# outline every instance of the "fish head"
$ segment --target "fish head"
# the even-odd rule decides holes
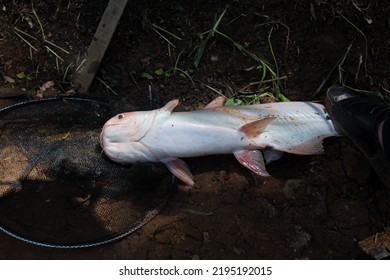
[[[142,140],[152,126],[156,115],[156,111],[138,111],[136,112],[131,112],[121,113],[113,117],[106,122],[103,127],[100,136],[100,144],[107,157],[114,161],[122,164],[133,163],[139,161],[153,161],[153,156],[147,148],[142,144]]]

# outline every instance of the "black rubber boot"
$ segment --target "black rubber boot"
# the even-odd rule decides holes
[[[344,87],[339,86],[335,86],[328,89],[327,95],[329,103],[328,108],[329,113],[336,127],[344,134],[351,139],[353,143],[357,146],[370,162],[377,174],[388,187],[390,187],[390,107],[386,104],[378,97],[365,95]],[[378,128],[382,123],[382,135],[378,134]]]

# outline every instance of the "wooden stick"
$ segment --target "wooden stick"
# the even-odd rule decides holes
[[[125,8],[128,0],[110,0],[108,4],[87,52],[86,61],[76,74],[73,84],[77,88],[79,93],[87,93],[92,83],[99,68],[104,55]]]
[[[9,98],[26,95],[29,93],[27,91],[20,88],[15,88],[11,87],[7,88],[6,87],[2,87],[1,89],[0,87],[0,99],[3,98]]]

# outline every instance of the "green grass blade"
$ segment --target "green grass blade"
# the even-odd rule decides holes
[[[207,37],[203,40],[201,42],[198,48],[197,52],[195,56],[194,65],[195,67],[199,67],[198,66],[202,57],[207,43],[211,37],[213,37],[216,32],[218,32],[217,29],[221,21],[227,10],[226,8],[219,17],[215,24],[214,24],[213,28],[206,32],[207,33]]]

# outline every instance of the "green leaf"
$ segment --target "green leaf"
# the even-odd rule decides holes
[[[290,100],[283,95],[279,86],[276,86],[274,90],[275,94],[274,94],[277,99],[283,102],[289,102]]]
[[[36,89],[31,89],[29,92],[29,94],[31,97],[36,95],[37,91]]]
[[[20,79],[22,79],[26,78],[26,76],[24,72],[21,72],[15,75]]]
[[[3,76],[4,80],[9,83],[15,83],[15,80],[12,78],[8,76],[4,75]]]
[[[144,72],[141,74],[141,78],[145,78],[149,80],[153,80],[153,76],[146,72]]]
[[[37,72],[33,72],[29,73],[26,77],[28,81],[29,80],[30,81],[35,79],[37,75]]]
[[[243,102],[241,100],[233,98],[228,98],[225,103],[225,106],[237,106],[242,104]]]
[[[162,68],[158,68],[160,69],[155,70],[155,74],[159,76],[165,75],[163,74],[165,73],[164,70]]]

